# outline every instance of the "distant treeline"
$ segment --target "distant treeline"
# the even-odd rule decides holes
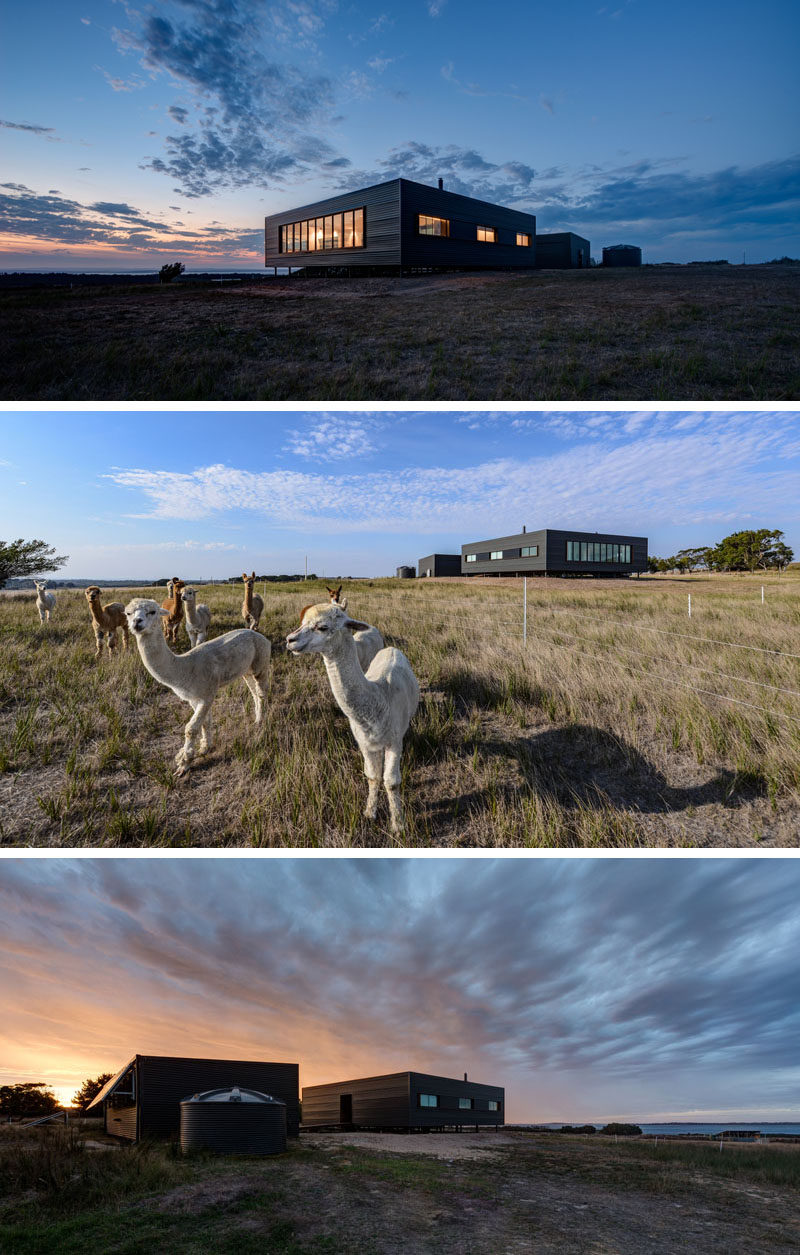
[[[761,529],[734,532],[713,546],[686,547],[673,556],[661,558],[654,556],[648,556],[648,569],[651,573],[708,571],[727,572],[783,569],[791,563],[794,556],[792,549],[783,542],[783,532],[778,529]]]

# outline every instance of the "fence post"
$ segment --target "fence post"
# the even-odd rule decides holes
[[[526,645],[527,641],[527,577],[524,577],[523,596],[523,644]]]
[[[762,584],[761,589],[761,604],[763,605],[765,601],[764,591],[764,587]]]
[[[691,600],[691,595],[689,592],[688,597],[688,617],[690,618],[692,617]]]

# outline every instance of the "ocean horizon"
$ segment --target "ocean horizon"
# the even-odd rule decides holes
[[[638,1120],[625,1121],[639,1126],[644,1134],[662,1136],[686,1134],[709,1135],[718,1135],[731,1129],[766,1132],[773,1135],[800,1136],[800,1122],[739,1121],[733,1120],[725,1122],[645,1122]],[[611,1121],[586,1120],[548,1122],[536,1126],[557,1131],[567,1125],[594,1124],[598,1130]]]

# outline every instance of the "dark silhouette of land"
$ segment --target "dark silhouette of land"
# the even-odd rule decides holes
[[[108,275],[87,284],[67,275],[70,286],[8,287],[0,293],[4,330],[0,339],[0,398],[7,400],[473,400],[792,400],[800,397],[800,265],[728,266],[710,264],[630,269],[424,275],[402,278],[220,277],[166,285],[129,275],[121,285]]]

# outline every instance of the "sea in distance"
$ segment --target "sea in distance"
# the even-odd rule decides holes
[[[645,1123],[638,1121],[629,1121],[638,1124],[644,1135],[659,1136],[694,1135],[705,1136],[717,1136],[728,1130],[746,1130],[763,1133],[768,1136],[800,1136],[800,1122],[743,1122],[732,1120],[725,1123],[705,1123],[681,1122]],[[594,1124],[599,1131],[608,1121],[573,1121],[573,1128],[583,1123]],[[542,1124],[537,1127],[558,1131],[568,1122]]]

